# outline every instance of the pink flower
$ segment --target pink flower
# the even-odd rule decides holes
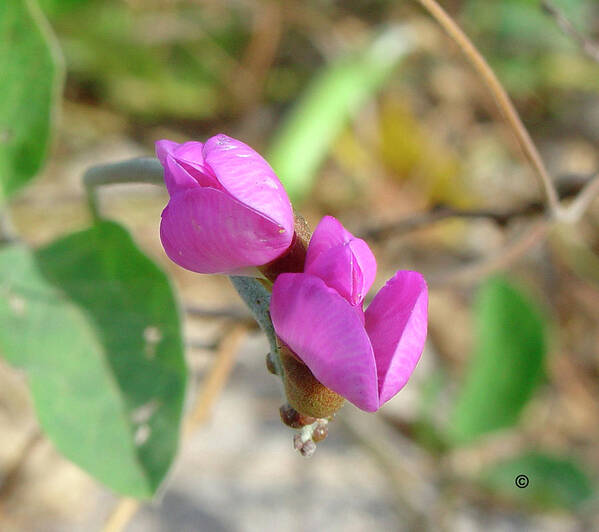
[[[360,305],[375,279],[377,266],[375,258],[366,242],[361,239],[356,238],[344,228],[340,222],[331,216],[326,216],[321,221],[314,232],[308,247],[304,272],[318,276],[324,280],[327,285],[335,289],[353,305]]]
[[[305,273],[287,273],[279,275],[273,286],[270,310],[274,328],[278,336],[302,360],[321,383],[365,411],[374,411],[391,398],[407,383],[422,353],[427,332],[428,291],[425,281],[420,273],[411,271],[398,271],[377,294],[364,313],[362,309],[362,302],[375,277],[376,263],[372,253],[365,242],[354,237],[334,218],[325,216],[316,229],[309,244]]]
[[[241,273],[245,270],[268,263],[283,254],[290,246],[294,233],[294,216],[288,196],[271,167],[257,152],[238,140],[219,134],[204,142],[188,142],[180,144],[165,139],[156,142],[156,153],[164,169],[165,183],[170,196],[169,202],[162,214],[160,233],[162,244],[169,258],[182,267],[200,273]]]

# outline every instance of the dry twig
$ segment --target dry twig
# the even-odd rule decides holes
[[[214,364],[211,369],[209,374],[203,382],[201,391],[190,414],[187,416],[187,420],[185,424],[183,435],[184,440],[188,438],[207,418],[216,400],[220,395],[231,373],[236,355],[243,340],[246,336],[247,332],[247,326],[239,324],[235,326],[230,333],[223,340],[219,348]]]
[[[391,236],[398,236],[450,218],[473,219],[489,219],[502,227],[516,218],[543,214],[546,205],[540,200],[536,200],[510,209],[493,209],[489,208],[473,209],[459,209],[446,205],[440,204],[427,211],[404,217],[398,220],[365,229],[361,233],[362,238],[378,241]],[[575,200],[566,212],[574,212],[576,217],[580,211],[584,212],[588,206],[589,197],[594,197],[598,178],[594,175],[589,176],[579,175],[563,175],[556,180],[556,186],[560,200],[575,197]]]
[[[545,238],[550,228],[557,222],[575,223],[580,220],[593,201],[599,194],[599,177],[595,177],[580,192],[569,207],[565,208],[561,205],[556,187],[548,173],[544,163],[536,147],[505,90],[484,58],[469,39],[454,21],[435,0],[417,0],[444,29],[460,48],[492,93],[542,184],[548,205],[549,217],[537,223],[515,241],[507,246],[500,254],[480,263],[471,265],[462,270],[435,280],[444,284],[450,282],[470,282],[512,263]]]
[[[389,236],[399,236],[410,232],[450,218],[473,219],[488,219],[502,226],[515,218],[543,213],[544,204],[539,202],[532,202],[519,207],[507,210],[483,209],[456,209],[449,206],[439,205],[431,210],[403,218],[399,220],[367,229],[361,233],[362,238],[377,241],[381,240]]]
[[[194,304],[187,304],[185,307],[185,313],[189,316],[195,318],[206,318],[210,319],[215,318],[226,318],[237,321],[253,321],[251,314],[247,310],[242,307],[237,306],[233,306],[218,308],[211,308]]]
[[[239,76],[237,72],[233,73],[233,86],[241,107],[245,111],[256,104],[258,100],[271,66],[275,59],[281,38],[283,33],[282,6],[277,2],[271,0],[266,2],[261,2],[253,6],[252,21],[252,28],[250,40],[245,50],[239,67],[243,72]],[[251,75],[252,83],[248,85],[242,83],[247,75]]]
[[[430,286],[458,285],[470,284],[482,279],[496,271],[504,269],[515,262],[543,241],[554,223],[552,219],[544,218],[533,224],[521,235],[514,241],[505,246],[499,253],[479,262],[461,267],[454,271],[436,276],[429,276],[427,280]]]
[[[421,4],[437,21],[462,50],[466,57],[481,77],[493,95],[540,180],[547,198],[549,208],[552,214],[558,216],[561,212],[557,191],[550,177],[543,161],[537,149],[507,93],[484,58],[469,39],[453,20],[435,0],[418,0]]]
[[[579,221],[595,199],[599,196],[599,175],[595,175],[593,179],[589,181],[586,185],[580,192],[566,211],[566,217],[565,221],[572,223]]]

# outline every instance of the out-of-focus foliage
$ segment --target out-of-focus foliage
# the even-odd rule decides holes
[[[231,99],[220,97],[222,92],[228,93],[230,80],[227,76],[247,36],[245,26],[236,11],[221,10],[220,15],[191,3],[161,8],[136,10],[124,2],[113,0],[72,0],[68,8],[60,2],[46,0],[47,11],[60,39],[69,67],[69,74],[83,92],[80,97],[105,102],[119,110],[137,115],[154,117],[161,115],[189,120],[211,117],[220,111],[227,111],[224,107]]]
[[[480,289],[475,304],[475,336],[476,346],[450,422],[450,433],[459,442],[467,442],[487,432],[512,426],[516,423],[523,408],[532,395],[542,373],[546,345],[543,321],[535,307],[521,291],[505,280],[498,278],[487,281]]]
[[[382,107],[380,128],[381,132],[381,158],[390,170],[403,179],[413,179],[417,181],[433,205],[439,202],[464,207],[472,203],[471,198],[461,176],[462,167],[457,156],[448,149],[432,139],[409,108],[401,102],[389,99]]]
[[[561,31],[554,20],[540,10],[540,0],[504,0],[496,3],[484,0],[467,0],[462,13],[465,28],[497,71],[499,77],[512,95],[529,95],[536,90],[562,88],[599,90],[599,77],[596,73],[596,65],[580,54],[576,44]],[[553,4],[562,9],[568,18],[583,32],[587,32],[596,6],[594,0],[554,0]],[[563,71],[566,65],[568,75]]]
[[[316,176],[317,169],[331,150],[331,146],[349,119],[382,84],[389,76],[399,60],[412,46],[409,35],[405,29],[393,28],[380,35],[363,49],[329,64],[313,81],[274,136],[268,159],[284,184],[292,200],[300,200],[309,191]]]
[[[486,469],[482,474],[482,483],[489,488],[504,496],[541,507],[560,507],[575,510],[590,499],[594,492],[594,486],[586,473],[573,459],[555,456],[534,452],[529,452],[521,456],[501,461]],[[528,479],[528,485],[520,488],[515,487],[515,479],[520,475],[526,475]]]
[[[33,254],[20,244],[0,251],[0,274],[3,296],[0,300],[0,349],[9,362],[26,370],[40,423],[57,448],[67,457],[117,492],[138,497],[149,497],[155,492],[166,473],[176,453],[186,379],[178,313],[168,280],[162,272],[136,248],[128,234],[115,223],[103,222],[89,230],[67,236]]]
[[[0,204],[30,181],[41,168],[49,148],[51,123],[58,104],[58,89],[62,75],[59,57],[47,24],[34,0],[12,0],[0,3]]]
[[[91,0],[38,0],[40,6],[48,16],[55,15],[69,11],[86,4],[89,4]]]

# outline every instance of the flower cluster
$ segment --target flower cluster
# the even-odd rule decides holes
[[[303,253],[292,255],[296,264],[290,267],[289,252],[297,238],[292,207],[285,190],[272,169],[260,155],[242,142],[223,135],[217,135],[204,143],[192,142],[180,144],[164,139],[156,143],[157,154],[165,170],[165,183],[171,199],[162,214],[160,235],[166,254],[179,266],[197,272],[259,276],[257,268],[274,273],[270,309],[273,325],[282,347],[281,352],[321,388],[314,397],[321,397],[323,389],[332,391],[365,411],[376,411],[405,385],[419,360],[426,338],[428,297],[426,284],[421,274],[411,271],[399,271],[381,288],[365,311],[362,304],[376,277],[376,260],[366,242],[353,236],[334,217],[326,216],[319,223]],[[297,411],[302,409],[302,401],[290,402]],[[337,410],[341,402],[333,400]]]

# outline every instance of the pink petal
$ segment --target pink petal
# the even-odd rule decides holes
[[[210,188],[197,188],[183,190],[173,195],[163,212],[160,231],[162,243],[169,258],[184,268],[201,273],[232,273],[249,267],[262,265],[275,259],[289,247],[293,233],[286,231],[266,217],[244,206],[224,192]]]
[[[366,242],[355,237],[343,227],[339,221],[330,216],[325,216],[318,225],[311,238],[307,253],[305,271],[323,279],[327,285],[335,289],[353,305],[360,305],[372,284],[376,275],[376,260]]]
[[[203,162],[202,143],[192,141],[181,144],[168,140],[161,140],[156,142],[156,154],[165,170],[164,176],[167,189],[170,196],[183,189],[195,187],[199,185],[211,186],[209,183],[203,183],[201,178],[204,172],[200,170],[203,166]],[[214,178],[210,178],[217,186],[213,188],[219,188],[218,183]],[[182,164],[184,158],[187,164]]]
[[[166,139],[162,139],[155,143],[155,147],[156,155],[159,160],[164,167],[166,163],[167,156],[171,154],[179,145],[178,143]]]
[[[244,204],[268,217],[287,232],[293,235],[294,227],[294,217],[290,201],[283,186],[270,166],[258,153],[244,143],[223,134],[219,134],[207,140],[203,148],[203,152],[205,164],[210,170],[223,188],[233,197]]]
[[[420,273],[411,271],[398,271],[377,294],[365,312],[365,327],[371,341],[377,366],[379,395],[381,405],[395,395],[406,383],[414,370],[423,350],[427,332],[428,291],[425,280]]]
[[[270,310],[273,324],[277,334],[309,368],[319,381],[363,410],[376,411],[379,406],[375,360],[370,342],[359,317],[353,307],[333,289],[327,286],[321,278],[303,273],[295,274],[287,273],[278,276],[273,286]]]

